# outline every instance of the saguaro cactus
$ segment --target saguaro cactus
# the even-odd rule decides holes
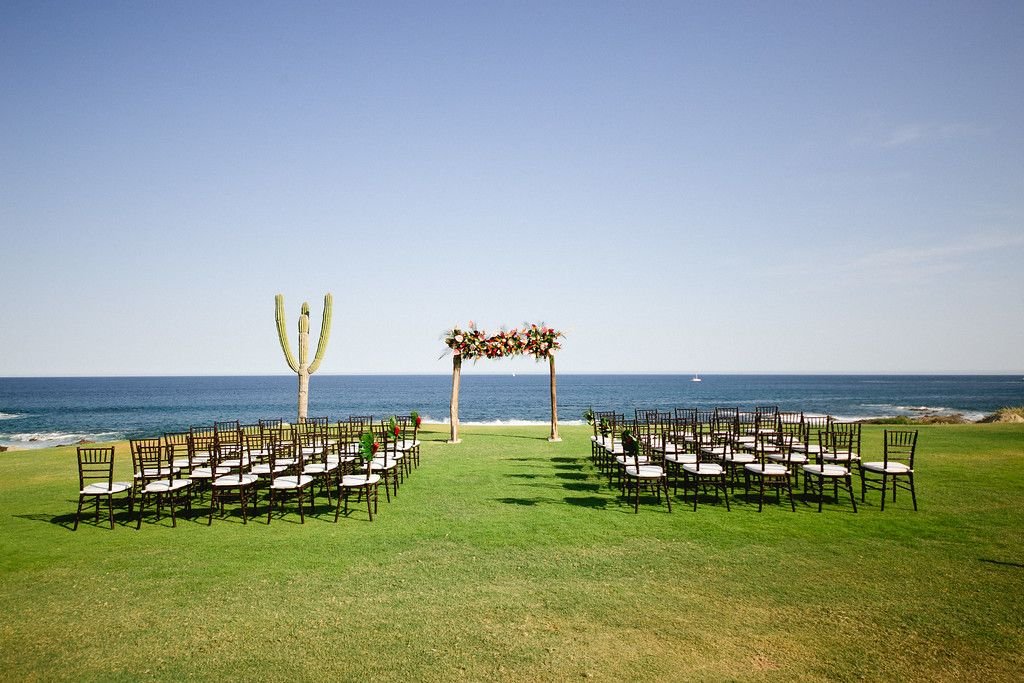
[[[298,341],[299,357],[297,362],[291,350],[285,327],[284,301],[282,293],[275,296],[277,329],[282,349],[289,367],[298,374],[298,422],[305,422],[307,417],[309,377],[319,369],[329,338],[333,301],[332,293],[326,293],[324,300],[324,308],[321,331],[315,355],[311,364],[308,359],[309,347],[309,306],[307,301],[303,303],[298,327],[299,331]]]

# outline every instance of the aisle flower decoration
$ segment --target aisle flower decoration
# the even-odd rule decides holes
[[[410,414],[411,419],[413,420],[414,424],[417,429],[421,427],[422,423],[422,418],[417,411],[413,410]]]
[[[375,441],[372,433],[368,431],[361,434],[359,452],[360,458],[365,462],[367,479],[369,479],[372,469],[372,462],[380,447],[379,443]]]

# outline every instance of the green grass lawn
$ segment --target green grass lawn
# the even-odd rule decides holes
[[[465,428],[462,445],[443,445],[441,429],[426,435],[421,466],[370,524],[363,508],[336,524],[322,497],[315,517],[300,526],[294,508],[268,526],[264,515],[243,527],[240,517],[180,519],[177,529],[150,516],[137,532],[125,509],[117,512],[115,530],[89,522],[72,533],[77,484],[73,447],[0,454],[0,678],[7,680],[176,680],[191,679],[395,680],[900,680],[1021,680],[1024,656],[1024,425],[922,426],[917,470],[920,511],[913,512],[908,495],[881,513],[876,491],[855,515],[847,504],[828,504],[820,516],[811,500],[800,500],[795,514],[774,502],[758,515],[755,502],[735,498],[732,513],[708,500],[695,513],[677,497],[671,514],[651,498],[636,515],[590,464],[587,428],[562,428],[563,443],[548,444],[545,428]],[[864,450],[869,455],[879,448],[882,427],[866,427]],[[127,478],[127,446],[117,448],[121,478]]]

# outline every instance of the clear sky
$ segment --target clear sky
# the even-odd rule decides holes
[[[664,3],[14,2],[0,3],[0,375],[259,374],[287,372],[274,329],[274,293],[285,294],[292,336],[302,300],[311,301],[316,334],[323,292],[335,294],[334,328],[321,373],[450,371],[439,336],[445,328],[473,319],[485,328],[542,320],[567,332],[561,372],[1024,372],[1024,2],[752,2]],[[524,360],[479,363],[473,373],[543,370]]]

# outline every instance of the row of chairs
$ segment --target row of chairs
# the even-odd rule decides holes
[[[593,411],[592,459],[613,485],[617,478],[620,491],[639,509],[640,492],[646,488],[660,497],[664,491],[671,512],[670,483],[675,495],[682,487],[684,501],[692,491],[695,511],[700,491],[713,490],[717,500],[721,493],[729,510],[729,493],[741,484],[747,494],[754,485],[758,491],[758,510],[763,510],[765,491],[774,491],[779,501],[784,490],[794,511],[793,485],[802,479],[805,490],[817,495],[819,513],[827,490],[831,487],[837,503],[841,486],[848,492],[854,512],[858,511],[853,486],[854,471],[860,474],[861,502],[865,500],[867,490],[881,490],[883,511],[889,489],[895,502],[897,489],[909,491],[915,511],[917,507],[914,483],[914,461],[918,434],[917,430],[885,430],[881,461],[864,461],[861,457],[861,424],[831,417],[779,410],[777,406],[759,406],[748,412],[731,407],[706,410],[679,408],[669,411],[637,409],[631,419],[616,411]]]
[[[180,505],[191,511],[193,498],[209,497],[209,525],[218,509],[223,516],[227,501],[238,499],[244,524],[248,521],[250,503],[254,504],[259,489],[267,491],[267,520],[270,524],[276,502],[280,507],[287,496],[297,497],[300,522],[304,523],[306,502],[312,511],[318,489],[332,505],[336,494],[335,521],[348,511],[349,495],[357,494],[357,503],[365,498],[370,521],[378,510],[380,484],[384,485],[387,501],[398,494],[399,487],[420,463],[419,419],[416,414],[395,417],[375,423],[372,416],[352,416],[347,420],[333,422],[324,417],[309,418],[303,423],[290,425],[281,420],[262,420],[251,425],[232,421],[217,422],[208,427],[192,427],[186,432],[165,433],[162,437],[130,440],[133,469],[132,482],[114,482],[114,447],[79,447],[78,452],[80,493],[75,523],[76,530],[86,501],[94,499],[98,524],[101,501],[106,500],[110,524],[113,528],[113,496],[127,493],[130,515],[138,504],[137,529],[141,525],[146,504],[155,503],[158,520],[165,504],[170,508],[172,526],[176,526],[176,512]],[[373,452],[368,459],[360,453],[364,433],[373,435]]]

